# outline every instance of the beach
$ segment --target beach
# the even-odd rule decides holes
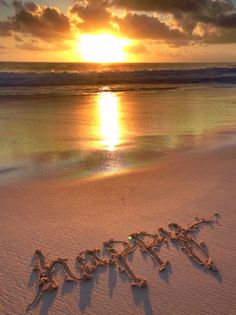
[[[236,228],[236,53],[236,0],[142,0],[0,0],[0,315],[236,315]]]
[[[0,0],[0,315],[236,315],[236,309],[236,231],[236,162],[236,0],[139,0]]]
[[[42,248],[51,258],[60,256],[67,259],[71,269],[75,271],[75,259],[79,252],[87,248],[102,247],[102,242],[109,239],[126,240],[130,233],[144,230],[155,233],[159,227],[165,227],[172,221],[184,226],[195,221],[196,216],[212,217],[217,211],[221,217],[218,224],[212,228],[204,227],[196,238],[205,242],[218,269],[218,273],[207,271],[202,267],[192,264],[188,257],[172,246],[161,249],[161,256],[170,261],[170,268],[160,274],[154,266],[150,257],[144,258],[137,252],[131,264],[136,273],[147,279],[149,288],[131,288],[128,278],[113,267],[103,268],[95,273],[93,280],[74,283],[63,284],[63,277],[60,273],[57,277],[61,287],[55,292],[44,295],[37,308],[27,312],[34,314],[187,314],[234,314],[236,308],[234,296],[235,286],[234,264],[235,260],[235,236],[234,227],[236,223],[235,212],[235,146],[231,145],[221,148],[203,149],[199,152],[193,152],[186,154],[177,154],[160,162],[157,166],[137,171],[132,171],[126,174],[99,179],[80,181],[44,180],[1,187],[0,193],[1,203],[1,296],[2,314],[23,314],[26,306],[33,300],[35,293],[35,274],[31,272],[35,248]]]
[[[224,78],[215,75],[221,71],[204,65],[202,70],[194,70],[191,77],[191,66],[177,65],[180,69],[158,69],[158,65],[154,65],[158,70],[146,70],[145,78],[155,77],[160,81],[163,75],[178,81],[179,70],[185,73],[181,84],[164,83],[134,83],[145,70],[136,70],[129,75],[133,83],[122,84],[72,85],[65,86],[62,80],[69,78],[75,83],[78,78],[90,78],[91,73],[45,73],[43,68],[42,72],[48,84],[53,76],[55,85],[43,86],[41,72],[5,72],[2,76],[5,86],[0,87],[0,193],[1,209],[0,232],[0,313],[5,315],[26,314],[54,315],[67,314],[123,314],[168,315],[235,314],[236,308],[234,294],[236,281],[234,270],[236,251],[234,227],[236,223],[235,208],[236,201],[235,144],[236,98],[232,66],[218,66],[225,74]],[[114,78],[125,79],[126,71],[114,69]],[[204,79],[201,83],[182,83],[188,80],[200,80],[202,75]],[[129,71],[135,67],[142,69],[143,65],[127,65]],[[106,71],[99,78],[111,78]],[[208,77],[215,82],[206,82]],[[13,76],[9,81],[3,78]],[[43,64],[37,67],[50,67]]]

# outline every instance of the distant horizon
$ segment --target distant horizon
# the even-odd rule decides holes
[[[177,62],[172,61],[166,62],[157,62],[147,61],[127,62],[128,61],[120,62],[96,62],[76,61],[32,61],[26,60],[28,61],[6,60],[0,60],[0,63],[52,63],[61,64],[65,63],[74,64],[102,64],[111,64],[109,65],[116,64],[229,64],[236,63],[236,59],[235,61],[212,61],[210,62],[204,61],[190,62],[192,61],[182,62],[181,61]]]

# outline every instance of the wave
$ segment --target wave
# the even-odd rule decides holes
[[[0,87],[34,87],[57,86],[68,86],[99,85],[126,84],[194,84],[208,83],[227,84],[236,84],[236,66],[232,67],[216,67],[193,69],[163,70],[147,70],[125,71],[116,70],[100,71],[77,72],[73,73],[69,72],[45,72],[41,73],[35,72],[27,72],[23,73],[15,72],[0,72]]]

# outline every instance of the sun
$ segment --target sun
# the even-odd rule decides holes
[[[127,55],[124,50],[126,46],[128,46],[130,41],[127,39],[119,38],[111,34],[98,34],[94,35],[90,34],[84,34],[80,36],[79,44],[78,42],[81,57],[84,61],[91,62],[104,63],[123,62],[127,60]]]

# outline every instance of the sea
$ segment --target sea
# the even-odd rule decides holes
[[[173,154],[234,144],[236,137],[236,63],[187,63],[131,63],[109,64],[79,63],[0,62],[0,184],[5,182],[61,177],[70,179],[92,178],[96,176],[108,176],[145,167]]]

